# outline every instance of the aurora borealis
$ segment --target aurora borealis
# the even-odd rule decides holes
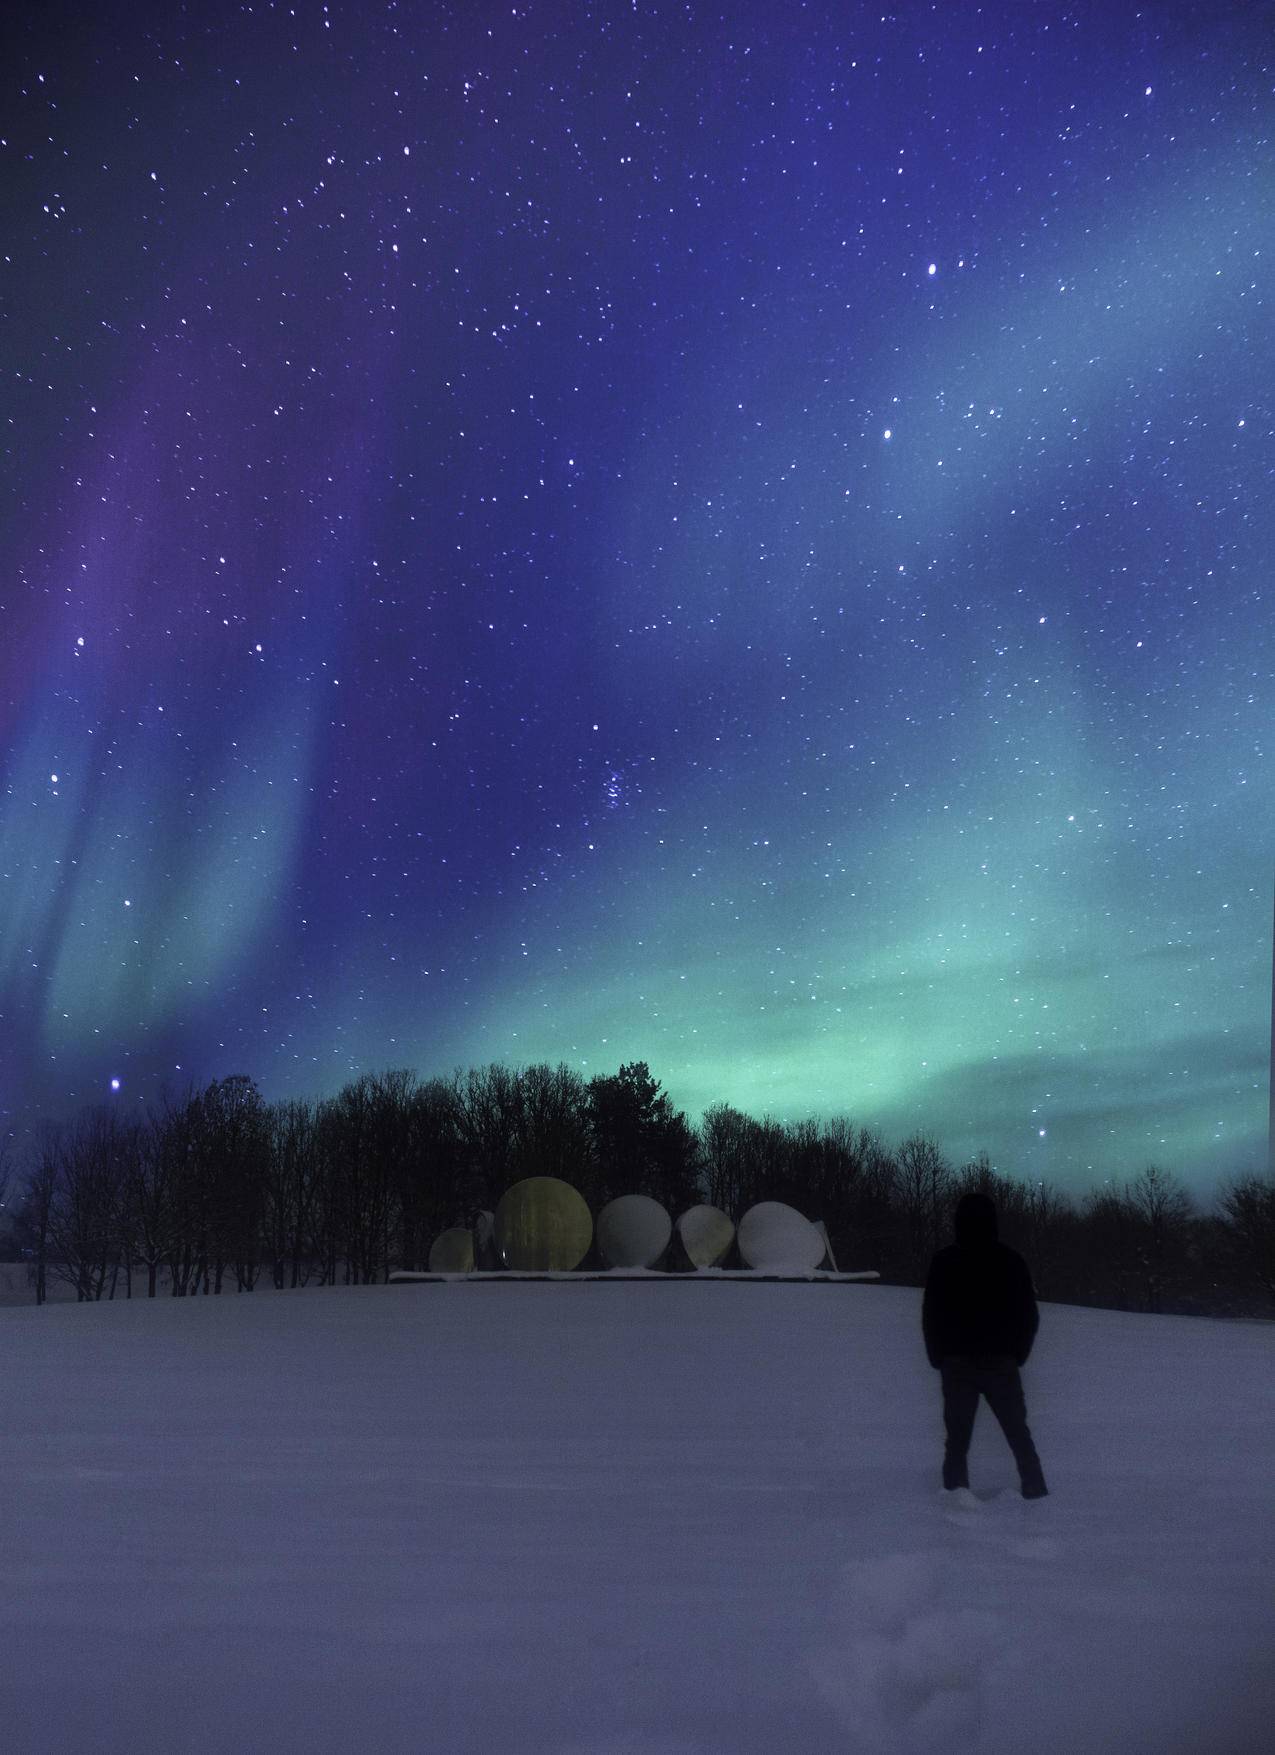
[[[692,1119],[714,1099],[783,1117],[838,1113],[1077,1189],[1160,1162],[1197,1188],[1265,1163],[1273,841],[1275,458],[1270,265],[1275,256],[1275,16],[1266,4],[760,4],[143,4],[30,9],[3,72],[4,465],[0,634],[0,1112],[10,1129],[242,1070],[269,1096],[327,1094],[360,1070],[563,1059],[589,1073],[642,1057]]]

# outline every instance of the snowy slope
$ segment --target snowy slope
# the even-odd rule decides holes
[[[938,1390],[919,1343],[919,1293],[876,1285],[592,1284],[433,1285],[1,1311],[0,1742],[15,1755],[70,1751],[552,1751],[644,1755],[770,1751],[980,1751],[1008,1755],[1252,1755],[1272,1749],[1275,1720],[1275,1327],[1047,1307],[1026,1378],[1031,1418],[1053,1496],[1032,1506],[1017,1498],[1009,1455],[984,1409],[971,1456],[976,1506],[957,1512],[938,1492]]]

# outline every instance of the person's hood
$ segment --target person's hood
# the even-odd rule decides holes
[[[965,1247],[984,1247],[997,1241],[998,1227],[995,1204],[988,1195],[978,1192],[969,1192],[962,1197],[956,1207],[954,1217],[954,1232],[957,1245]]]

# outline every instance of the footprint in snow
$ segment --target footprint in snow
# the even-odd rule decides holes
[[[952,1523],[1004,1543],[1017,1558],[1052,1560],[1059,1556],[1061,1548],[1057,1540],[1032,1528],[1031,1523],[1040,1517],[1041,1501],[1026,1501],[1006,1490],[999,1489],[977,1494],[967,1488],[942,1492],[941,1498],[945,1517]]]
[[[983,1715],[988,1670],[1005,1638],[1001,1616],[945,1605],[947,1573],[941,1555],[899,1552],[843,1568],[830,1610],[826,1641],[808,1660],[808,1669],[822,1697],[836,1711],[863,1755],[942,1755],[974,1739]],[[960,1602],[959,1580],[953,1577],[953,1600]]]

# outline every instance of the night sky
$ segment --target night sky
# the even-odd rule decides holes
[[[330,1094],[359,1071],[564,1059],[588,1076],[641,1057],[693,1120],[714,1099],[787,1119],[835,1113],[1079,1191],[1159,1162],[1199,1190],[1266,1160],[1275,695],[1275,9],[1266,4],[836,3],[229,4],[27,7],[1,57],[0,1112],[18,1134],[98,1100],[129,1107],[237,1071],[272,1097]]]

